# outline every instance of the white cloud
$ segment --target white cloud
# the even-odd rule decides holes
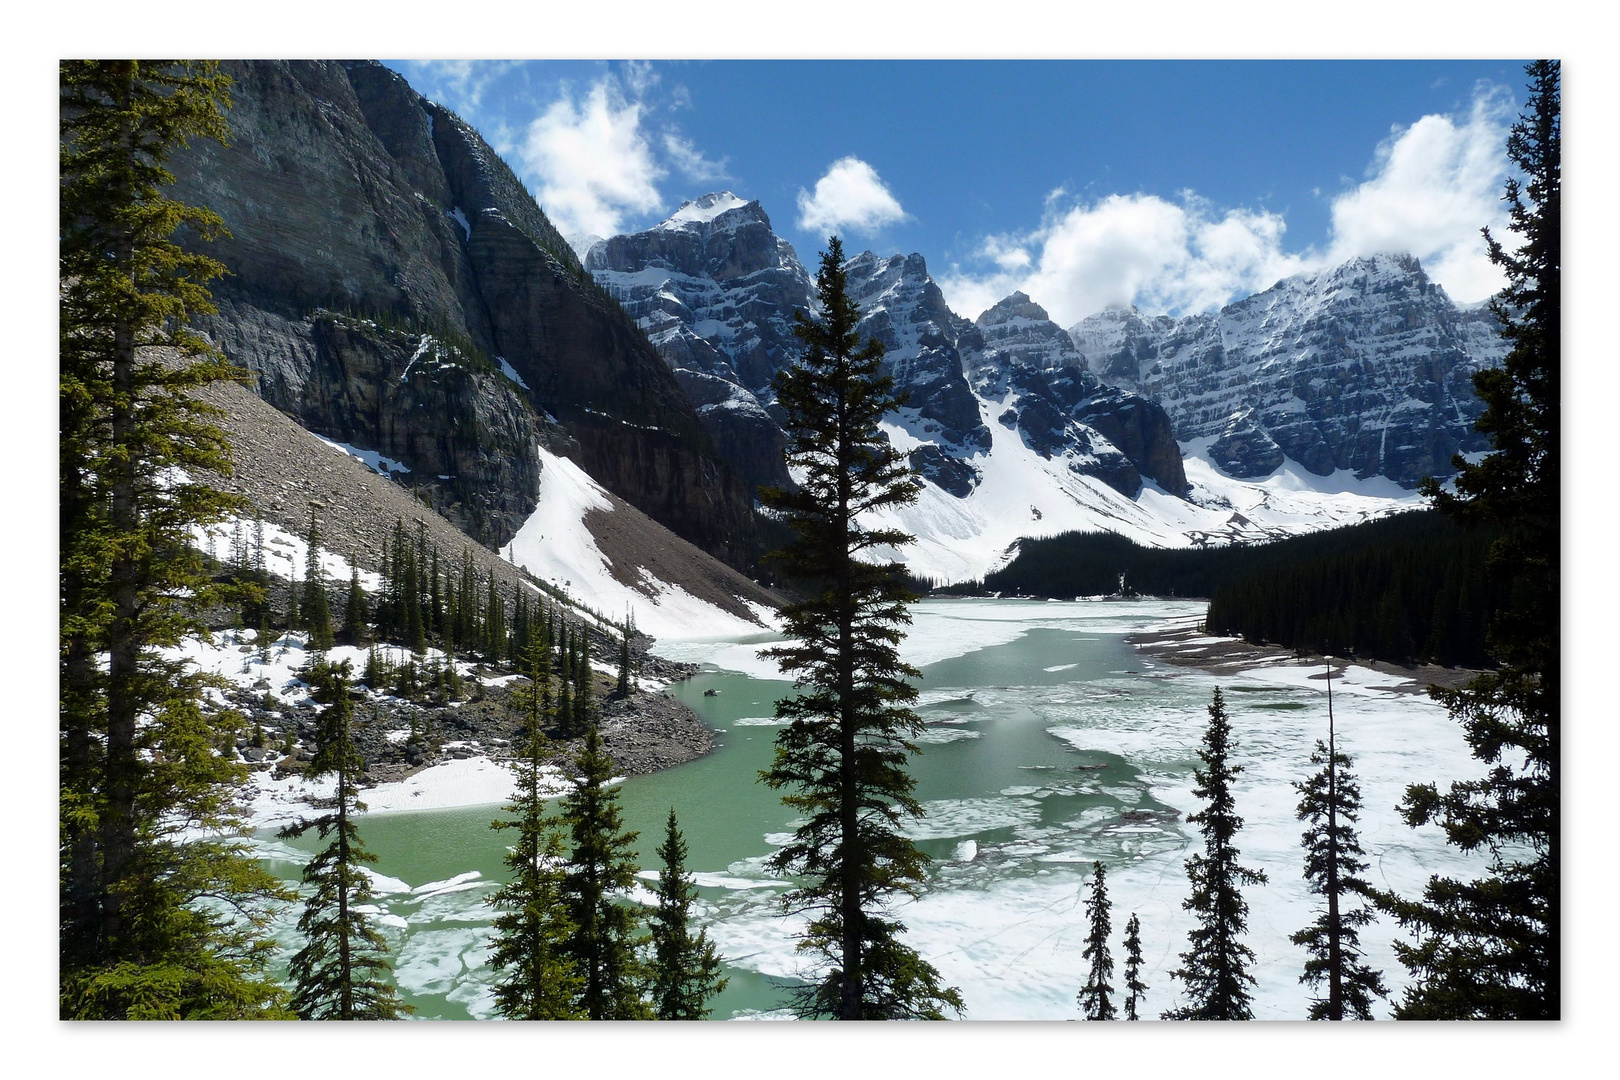
[[[723,158],[718,162],[710,161],[688,140],[673,132],[665,132],[662,143],[669,160],[688,179],[700,183],[707,183],[730,178],[726,171],[727,159]]]
[[[973,259],[983,270],[954,266],[938,281],[953,309],[970,317],[1015,291],[1024,290],[1065,326],[1107,307],[1135,304],[1151,312],[1183,313],[1211,309],[1266,288],[1286,276],[1381,252],[1402,251],[1417,255],[1428,274],[1456,300],[1469,303],[1494,293],[1505,281],[1487,259],[1479,228],[1487,224],[1500,239],[1506,230],[1500,195],[1509,166],[1503,149],[1513,101],[1501,88],[1479,87],[1467,117],[1431,115],[1393,133],[1376,151],[1366,179],[1333,199],[1331,232],[1325,249],[1284,250],[1285,219],[1272,211],[1242,208],[1219,210],[1190,191],[1174,202],[1150,194],[1110,195],[1089,203],[1069,203],[1062,188],[1049,195],[1041,225],[1032,232],[986,237]]]
[[[954,269],[939,281],[952,308],[971,317],[1012,292],[1022,290],[1040,302],[1057,322],[1067,326],[1105,307],[1138,304],[1151,310],[1190,311],[1220,305],[1235,296],[1264,288],[1304,267],[1301,259],[1281,252],[1284,221],[1276,214],[1238,210],[1216,215],[1206,202],[1186,193],[1179,204],[1151,195],[1111,195],[1096,202],[1062,207],[1063,191],[1051,194],[1042,226],[1030,235],[991,237],[979,254],[999,268],[981,276]]]
[[[646,214],[659,209],[663,201],[656,183],[666,174],[653,155],[652,148],[641,127],[643,107],[639,100],[626,100],[615,82],[605,79],[594,84],[580,103],[567,91],[531,123],[517,150],[528,175],[537,178],[536,197],[543,210],[569,241],[588,235],[610,236],[620,231],[628,215]]]
[[[1484,87],[1477,89],[1470,114],[1464,119],[1429,114],[1407,128],[1398,128],[1378,147],[1369,179],[1335,199],[1332,207],[1333,237],[1328,256],[1334,261],[1381,251],[1407,251],[1419,257],[1430,277],[1441,283],[1455,300],[1469,302],[1485,298],[1505,285],[1505,278],[1487,259],[1480,227],[1488,225],[1500,240],[1507,224],[1500,197],[1509,167],[1503,148],[1513,113],[1512,98],[1502,90]]]
[[[851,155],[836,161],[816,184],[813,195],[801,188],[798,195],[799,228],[818,233],[835,233],[847,230],[859,233],[870,233],[883,226],[904,220],[906,216],[901,206],[870,165]]]

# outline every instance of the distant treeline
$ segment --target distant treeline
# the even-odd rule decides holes
[[[1113,533],[1075,533],[1022,542],[1014,562],[978,582],[935,590],[935,595],[986,592],[1025,596],[1143,595],[1210,598],[1207,631],[1282,645],[1299,651],[1382,659],[1398,662],[1432,661],[1450,666],[1488,667],[1485,634],[1489,619],[1505,597],[1484,572],[1489,533],[1464,529],[1433,511],[1416,511],[1353,526],[1261,544],[1203,549],[1147,549]]]

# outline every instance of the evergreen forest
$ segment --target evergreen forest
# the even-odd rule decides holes
[[[1086,533],[1023,541],[1010,565],[983,578],[981,590],[1015,596],[1060,597],[1103,595],[1209,598],[1207,632],[1280,645],[1299,652],[1479,668],[1491,664],[1485,633],[1491,614],[1500,609],[1509,587],[1487,572],[1487,555],[1496,534],[1488,527],[1466,527],[1435,511],[1423,509],[1343,528],[1251,545],[1186,549],[1145,548],[1117,534]]]

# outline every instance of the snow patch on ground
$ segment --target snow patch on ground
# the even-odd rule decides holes
[[[412,471],[408,466],[377,451],[360,448],[315,434],[315,437],[325,444],[362,462],[380,475],[388,476],[393,473],[408,473]]]
[[[251,561],[256,529],[262,526],[265,570],[283,580],[304,581],[309,547],[306,540],[272,523],[232,516],[208,526],[192,525],[191,544],[223,562],[231,561],[234,551],[242,550]],[[323,546],[320,553],[320,565],[326,581],[336,583],[349,582],[354,565],[343,556]],[[380,574],[360,569],[359,579],[363,588],[373,593],[382,588]]]

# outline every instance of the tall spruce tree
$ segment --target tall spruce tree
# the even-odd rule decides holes
[[[508,644],[508,637],[504,613],[504,601],[499,592],[495,576],[492,572],[488,582],[488,595],[486,612],[484,643],[482,651],[486,661],[490,663],[498,663],[505,657]]]
[[[312,508],[308,527],[304,593],[300,613],[309,634],[309,646],[316,651],[326,651],[332,647],[333,641],[330,612],[323,566],[320,559],[321,549],[317,516]]]
[[[1484,408],[1475,428],[1490,437],[1493,450],[1475,463],[1456,457],[1455,495],[1431,480],[1423,486],[1438,508],[1464,522],[1500,529],[1487,563],[1488,571],[1511,586],[1511,599],[1491,619],[1486,643],[1499,665],[1456,691],[1432,687],[1430,693],[1460,722],[1475,757],[1492,768],[1483,779],[1454,782],[1444,793],[1432,783],[1409,787],[1401,809],[1412,826],[1437,822],[1458,848],[1491,853],[1487,875],[1468,882],[1434,875],[1417,901],[1388,895],[1380,900],[1418,940],[1397,945],[1397,954],[1414,978],[1396,1009],[1397,1018],[1558,1019],[1561,987],[1560,708],[1561,69],[1557,60],[1529,64],[1529,102],[1507,138],[1507,154],[1524,176],[1505,182],[1510,226],[1520,245],[1511,251],[1484,229],[1489,256],[1507,275],[1508,285],[1491,304],[1511,348],[1500,367],[1481,370],[1473,381]]]
[[[1110,982],[1115,966],[1107,943],[1111,930],[1110,907],[1106,889],[1104,864],[1095,861],[1090,893],[1084,905],[1088,921],[1088,932],[1083,957],[1090,965],[1086,984],[1078,995],[1078,1003],[1086,1020],[1113,1020],[1117,1014],[1110,996],[1114,990]]]
[[[725,988],[728,980],[719,974],[722,962],[703,928],[692,926],[696,887],[684,866],[688,848],[679,830],[675,810],[671,807],[666,824],[666,837],[656,852],[662,861],[657,887],[658,907],[648,920],[653,952],[649,985],[653,1014],[660,1020],[703,1020],[711,1011],[706,1002]]]
[[[521,718],[525,744],[516,762],[517,794],[506,810],[514,817],[493,822],[493,829],[517,829],[517,839],[504,860],[514,876],[488,901],[499,913],[494,921],[495,937],[489,963],[501,974],[495,983],[496,1008],[507,1019],[546,1020],[584,1019],[579,1000],[585,986],[565,948],[576,929],[569,920],[564,893],[565,853],[558,820],[547,814],[544,769],[552,748],[544,733],[551,720],[551,670],[549,650],[534,642],[525,669],[529,684],[513,692],[513,706]]]
[[[1293,943],[1305,947],[1309,955],[1300,982],[1319,987],[1326,985],[1326,995],[1312,1000],[1308,1018],[1315,1020],[1372,1019],[1372,1000],[1388,995],[1380,974],[1362,962],[1358,931],[1375,917],[1369,906],[1345,907],[1349,897],[1370,897],[1372,888],[1360,875],[1368,868],[1354,827],[1361,806],[1359,787],[1350,771],[1351,758],[1337,751],[1332,713],[1330,661],[1329,668],[1329,741],[1317,742],[1310,763],[1320,769],[1307,781],[1294,783],[1301,796],[1297,817],[1310,825],[1301,838],[1306,853],[1304,873],[1312,892],[1323,898],[1323,907],[1313,925],[1290,936]]]
[[[1139,1021],[1138,1007],[1144,994],[1150,987],[1141,981],[1141,971],[1143,960],[1141,948],[1140,925],[1137,913],[1133,912],[1127,922],[1124,944],[1126,955],[1124,974],[1124,985],[1126,992],[1124,1011],[1126,1021]]]
[[[639,833],[623,831],[617,788],[609,785],[614,765],[603,749],[597,728],[592,724],[575,766],[579,772],[562,804],[562,820],[571,834],[572,846],[562,888],[567,914],[574,927],[561,953],[571,962],[582,983],[578,1004],[589,1020],[649,1019],[650,1011],[638,992],[644,976],[637,954],[636,915],[618,896],[634,886],[636,870],[634,843]]]
[[[1244,821],[1236,813],[1230,785],[1243,768],[1230,762],[1231,728],[1220,689],[1216,688],[1209,710],[1209,720],[1200,752],[1205,767],[1195,770],[1195,796],[1208,801],[1204,809],[1187,817],[1188,822],[1199,826],[1205,841],[1205,851],[1187,860],[1186,868],[1192,891],[1182,906],[1196,916],[1199,922],[1189,933],[1189,949],[1180,955],[1181,966],[1170,974],[1183,984],[1187,1004],[1163,1013],[1161,1018],[1175,1020],[1251,1020],[1250,987],[1256,982],[1248,970],[1255,954],[1241,939],[1247,928],[1248,907],[1239,887],[1265,884],[1265,872],[1240,865],[1234,840]]]
[[[619,653],[619,662],[615,694],[619,699],[627,698],[631,691],[631,659],[627,633],[621,631],[621,637]]]
[[[285,827],[279,835],[293,839],[313,829],[321,840],[331,840],[304,868],[303,882],[312,888],[297,926],[306,943],[289,961],[289,976],[294,983],[293,1008],[305,1020],[366,1020],[395,1019],[414,1010],[400,1002],[387,978],[391,971],[385,940],[366,911],[374,899],[364,866],[377,860],[364,847],[352,817],[366,808],[359,800],[357,782],[364,766],[351,735],[352,704],[350,664],[315,663],[307,677],[316,701],[324,706],[318,720],[317,746],[306,775],[336,777],[332,812]]]
[[[792,643],[767,651],[794,680],[800,693],[776,702],[776,715],[788,721],[777,737],[774,762],[761,776],[805,821],[769,864],[803,881],[784,896],[784,910],[810,916],[798,944],[826,973],[794,1002],[801,1015],[847,1019],[943,1018],[943,1010],[963,1008],[958,990],[941,986],[937,970],[901,941],[904,926],[891,914],[894,894],[915,892],[928,860],[901,831],[902,821],[923,815],[905,766],[921,723],[912,709],[917,671],[899,660],[898,649],[915,595],[898,564],[873,564],[861,556],[913,539],[897,529],[867,529],[858,522],[861,514],[915,502],[918,488],[902,454],[880,435],[879,421],[897,403],[891,378],[880,374],[882,344],[858,338],[859,307],[848,294],[841,242],[833,236],[821,260],[817,281],[820,318],[795,313],[795,333],[805,346],[801,358],[779,370],[775,383],[787,438],[787,460],[803,477],[795,490],[763,489],[760,497],[790,525],[791,541],[773,559],[804,597],[782,608],[784,627]]]
[[[60,62],[59,286],[60,290],[59,457],[60,1012],[74,1018],[232,1018],[274,1011],[282,995],[262,974],[270,947],[262,933],[267,903],[283,894],[237,842],[242,820],[232,795],[242,767],[216,752],[239,718],[201,710],[202,678],[158,651],[204,629],[195,614],[208,605],[239,600],[214,587],[189,537],[191,527],[219,521],[243,503],[194,477],[230,473],[229,445],[194,390],[235,374],[221,354],[186,325],[192,315],[214,311],[206,283],[224,270],[216,261],[183,251],[170,237],[181,224],[206,237],[222,230],[218,215],[165,198],[168,154],[194,137],[225,140],[229,81],[212,62],[169,60]],[[249,916],[241,923],[217,915],[207,897]],[[189,831],[224,839],[186,841]]]
[[[351,563],[351,575],[345,608],[344,620],[340,632],[340,638],[344,644],[356,646],[366,643],[369,620],[369,611],[365,591],[360,582],[357,564]]]

